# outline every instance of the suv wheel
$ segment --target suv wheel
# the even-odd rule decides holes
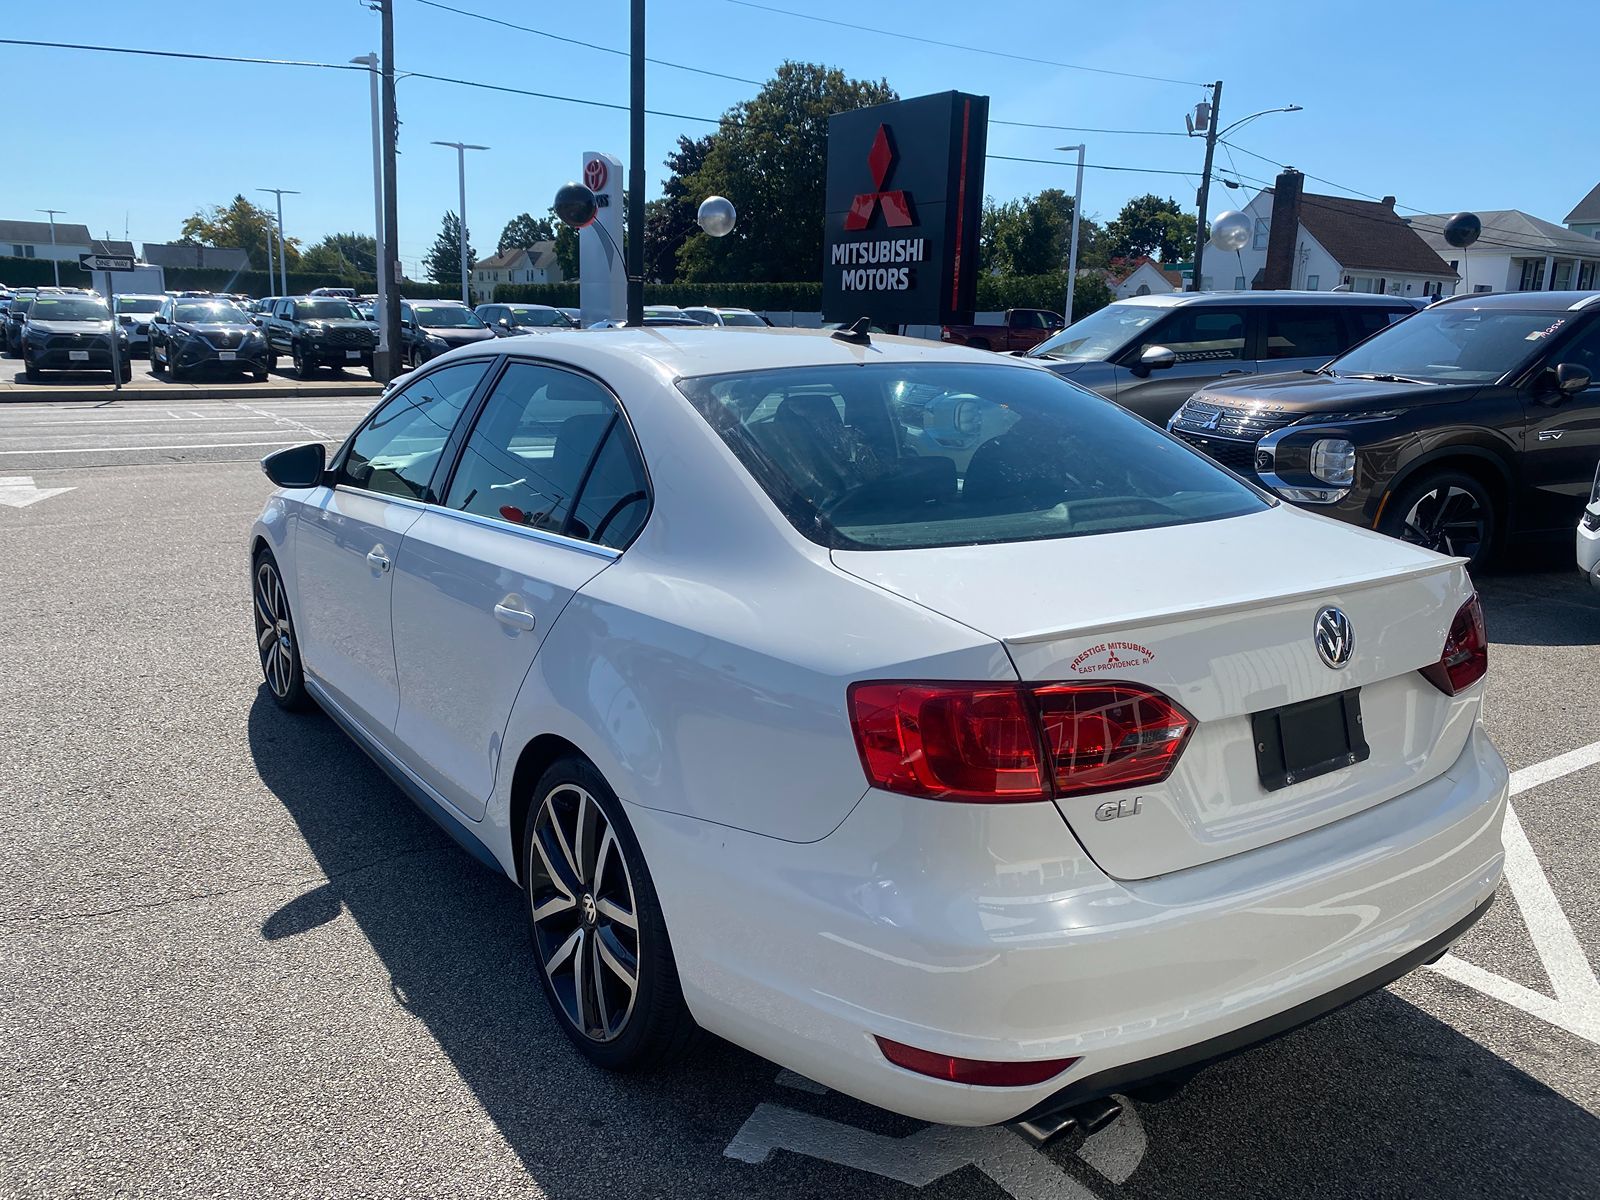
[[[1492,495],[1478,479],[1461,471],[1446,470],[1423,475],[1390,496],[1379,531],[1440,553],[1467,558],[1469,572],[1477,571],[1489,560],[1498,531],[1498,520]]]
[[[41,380],[41,372],[32,359],[28,358],[24,350],[22,356],[24,360],[24,372],[26,380],[35,382]]]
[[[302,347],[297,343],[293,348],[293,361],[295,374],[298,379],[305,380],[311,378],[315,368],[312,362],[306,355]]]

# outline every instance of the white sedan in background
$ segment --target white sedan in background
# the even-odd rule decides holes
[[[1507,772],[1479,720],[1487,651],[1480,607],[1460,562],[1283,505],[1102,398],[1028,362],[918,341],[802,332],[629,329],[477,343],[433,360],[387,397],[331,459],[312,444],[264,460],[277,490],[250,535],[256,630],[269,695],[287,709],[315,701],[460,843],[524,890],[540,983],[567,1036],[595,1064],[639,1068],[681,1055],[704,1028],[839,1091],[916,1118],[961,1124],[1013,1122],[1035,1139],[1115,1113],[1110,1094],[1184,1073],[1310,1020],[1437,958],[1483,913],[1500,879]]]

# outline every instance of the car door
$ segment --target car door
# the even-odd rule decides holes
[[[634,437],[615,397],[593,378],[549,365],[511,359],[489,395],[463,448],[442,506],[429,509],[407,532],[396,564],[393,612],[400,699],[395,741],[404,764],[468,819],[481,819],[500,766],[501,742],[513,703],[543,640],[574,593],[612,562],[642,524],[649,510],[648,487]]]
[[[1334,305],[1282,305],[1274,303],[1258,306],[1255,310],[1257,321],[1256,373],[1261,374],[1296,372],[1319,368],[1347,348],[1350,340],[1346,322],[1340,308]]]
[[[1247,308],[1243,305],[1184,304],[1155,324],[1122,352],[1115,365],[1115,399],[1118,404],[1163,427],[1179,406],[1199,388],[1222,377],[1253,375],[1256,363],[1246,360]],[[1177,360],[1172,367],[1150,370],[1139,365],[1143,350],[1156,345],[1173,350]]]
[[[334,484],[312,494],[298,512],[294,559],[302,659],[306,672],[375,737],[385,742],[394,724],[398,701],[390,607],[393,562],[404,534],[436,499],[434,480],[454,426],[488,371],[487,360],[452,364],[408,383],[367,418],[334,462]]]
[[[1526,421],[1521,467],[1524,482],[1520,525],[1527,530],[1553,530],[1574,528],[1585,507],[1600,456],[1600,318],[1592,318],[1547,355],[1524,390]],[[1581,367],[1590,373],[1590,386],[1576,394],[1561,396],[1548,373],[1561,363]]]

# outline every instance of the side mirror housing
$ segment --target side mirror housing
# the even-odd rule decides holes
[[[1575,363],[1560,363],[1554,369],[1557,390],[1565,396],[1571,396],[1583,391],[1589,387],[1591,382],[1591,373],[1587,368]]]
[[[1137,377],[1146,378],[1154,370],[1168,369],[1176,365],[1178,355],[1168,347],[1156,345],[1146,346],[1142,352],[1138,362],[1131,370]]]
[[[278,487],[290,489],[304,489],[318,486],[322,483],[326,465],[326,448],[320,443],[307,443],[274,452],[261,460],[261,467],[271,482]]]

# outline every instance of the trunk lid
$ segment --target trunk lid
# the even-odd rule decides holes
[[[1471,590],[1461,562],[1282,505],[1258,514],[1185,526],[1047,541],[925,550],[832,552],[837,567],[1002,641],[1022,680],[1042,682],[1127,682],[1155,689],[1185,708],[1197,724],[1172,774],[1161,784],[1061,798],[1056,803],[1075,835],[1108,875],[1132,879],[1170,873],[1288,838],[1378,804],[1443,773],[1455,761],[1470,732],[1472,700],[1444,696],[1416,672],[1438,660],[1451,621]],[[1258,775],[1252,714],[1358,688],[1369,759],[1269,792]],[[1342,609],[1355,632],[1354,652],[1341,669],[1324,665],[1313,640],[1314,621],[1325,605]],[[1108,801],[1133,800],[1120,819],[1095,818]]]

